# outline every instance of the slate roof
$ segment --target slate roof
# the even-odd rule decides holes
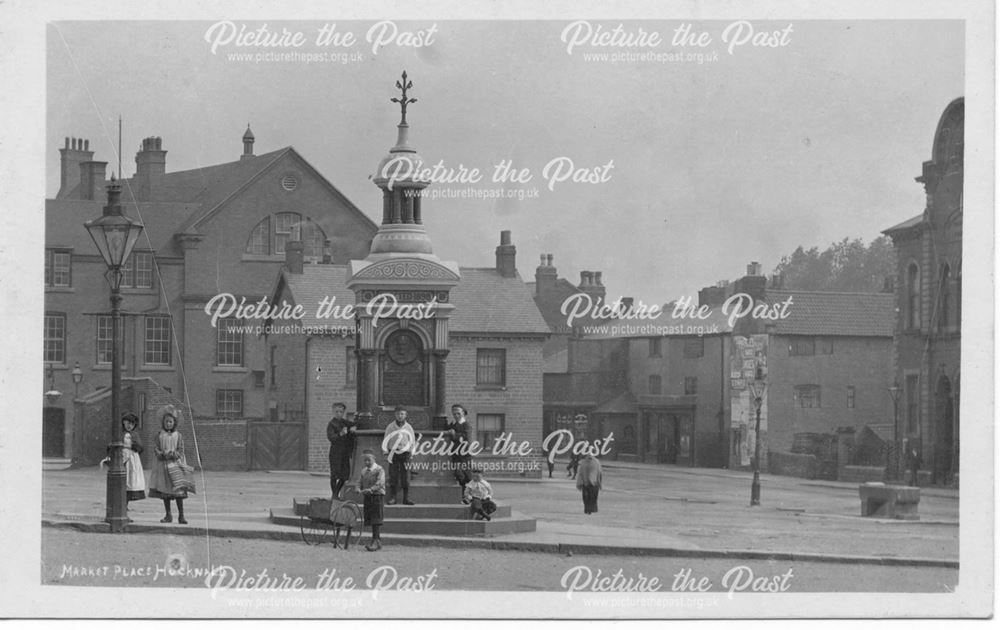
[[[549,334],[550,330],[526,285],[519,274],[509,278],[503,277],[493,268],[460,268],[461,282],[451,291],[451,299],[456,308],[450,323],[450,330],[456,332],[492,332]]]
[[[150,200],[141,200],[138,206],[147,229],[154,228],[154,250],[158,251],[172,239],[175,233],[197,232],[198,224],[212,215],[214,210],[286,155],[294,155],[337,195],[342,199],[346,206],[374,228],[375,224],[358,208],[290,146],[245,159],[194,169],[165,173],[157,182]],[[93,202],[78,199],[79,183],[66,197],[47,201],[47,203],[59,204],[60,214],[81,212],[87,215],[84,220],[98,217],[107,198]],[[122,184],[122,201],[128,215],[137,218],[128,208],[135,208],[134,196],[131,190],[136,185],[134,177],[118,181]],[[68,204],[92,204],[96,204],[97,210],[67,210]],[[151,213],[143,210],[148,206],[156,211]],[[89,244],[89,237],[83,232]]]
[[[781,335],[877,336],[893,337],[896,316],[895,309],[896,305],[894,293],[851,293],[766,290],[766,300],[770,303],[781,302],[792,296],[792,304],[788,309],[789,317],[775,321],[775,333]]]
[[[73,248],[75,254],[99,254],[84,226],[84,222],[100,217],[107,201],[94,201],[74,199],[47,199],[45,207],[45,247],[60,247]],[[173,239],[177,226],[197,209],[197,204],[184,203],[142,202],[138,205],[131,203],[122,203],[124,214],[134,220],[141,220],[145,228],[135,248],[141,250],[150,249],[158,254],[179,254]]]
[[[924,215],[922,213],[905,221],[882,231],[882,233],[887,235],[892,233],[906,230],[918,226],[924,222]]]
[[[452,333],[549,334],[549,329],[538,310],[524,282],[519,276],[504,278],[492,268],[460,268],[461,280],[451,291],[451,301],[456,307],[450,319],[449,328]],[[281,278],[286,282],[294,303],[305,306],[306,316],[301,322],[303,326],[337,326],[344,322],[332,318],[325,320],[315,318],[316,305],[326,297],[335,297],[337,305],[354,304],[354,295],[346,286],[349,271],[345,265],[304,265],[302,274],[292,274],[283,269]]]
[[[553,332],[566,333],[570,332],[566,325],[566,316],[560,312],[561,307],[566,298],[582,291],[565,278],[558,278],[552,288],[542,301],[535,296],[537,288],[535,281],[526,284],[543,318]],[[575,324],[587,325],[592,323],[590,316],[576,319]]]

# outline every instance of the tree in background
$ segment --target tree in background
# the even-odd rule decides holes
[[[845,238],[822,251],[816,246],[807,250],[800,246],[790,255],[783,257],[773,272],[784,276],[784,288],[811,291],[859,292],[877,292],[882,290],[886,277],[894,277],[896,262],[891,240],[881,235],[866,246],[863,240]]]

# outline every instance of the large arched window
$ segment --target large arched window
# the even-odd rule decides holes
[[[907,273],[906,291],[907,303],[906,321],[908,329],[919,329],[921,324],[920,301],[920,278],[919,269],[916,263],[911,263],[908,268]]]
[[[939,323],[939,329],[947,329],[951,323],[951,313],[952,305],[950,267],[946,262],[942,267],[941,274],[939,292],[940,290],[939,304],[940,302]]]
[[[304,258],[321,258],[326,237],[322,229],[308,217],[303,218],[299,213],[284,212],[270,215],[258,223],[251,232],[244,253],[255,255],[284,255],[286,243],[290,241],[302,240]]]

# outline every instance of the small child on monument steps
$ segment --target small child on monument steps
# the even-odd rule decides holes
[[[466,484],[463,493],[463,503],[470,504],[470,517],[477,520],[484,519],[490,522],[492,514],[498,509],[492,497],[492,489],[490,485],[483,477],[482,470],[477,468],[472,470],[472,480]]]

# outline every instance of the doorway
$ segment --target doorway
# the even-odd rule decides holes
[[[44,407],[43,412],[42,457],[51,458],[64,458],[65,450],[65,409],[58,407]]]

